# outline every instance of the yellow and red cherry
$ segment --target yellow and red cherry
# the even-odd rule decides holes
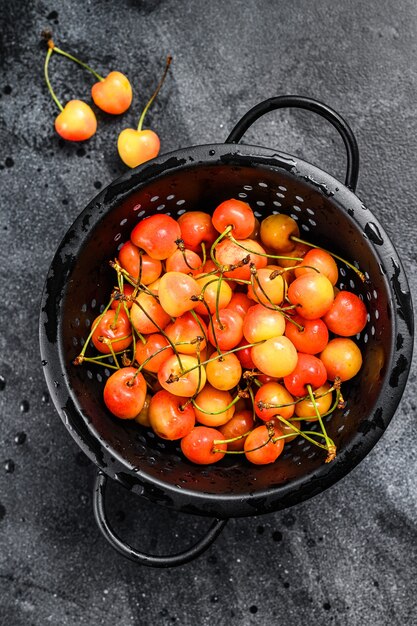
[[[214,388],[225,391],[228,391],[235,387],[240,381],[242,374],[242,365],[235,353],[231,353],[223,355],[216,351],[211,356],[209,361],[206,366],[206,370],[207,380]]]
[[[281,453],[284,447],[284,439],[279,439],[275,441],[273,438],[282,436],[282,430],[275,426],[273,427],[274,431],[274,437],[270,437],[269,431],[266,425],[261,425],[252,430],[246,438],[244,445],[244,449],[247,460],[254,464],[260,465],[272,463],[276,460]]]
[[[50,37],[47,42],[49,50],[57,53],[73,61],[94,75],[98,82],[94,84],[91,90],[92,99],[97,106],[104,111],[111,114],[120,114],[125,112],[130,106],[132,99],[132,87],[127,77],[119,71],[112,71],[104,78],[88,65],[76,57],[57,47]]]
[[[48,50],[45,61],[44,70],[45,80],[52,98],[60,110],[60,112],[55,121],[55,129],[58,134],[66,140],[73,141],[83,141],[89,139],[95,134],[97,127],[97,122],[95,114],[89,105],[82,101],[76,99],[68,102],[64,107],[58,99],[50,83],[48,69],[51,56],[55,48],[52,40],[48,45]]]
[[[203,426],[195,426],[188,435],[181,439],[181,450],[185,457],[192,462],[198,464],[211,464],[221,460],[224,456],[227,449],[227,443],[213,443],[216,441],[220,441],[224,438],[221,432],[214,428]]]
[[[296,349],[290,340],[284,336],[279,336],[268,339],[263,343],[257,345],[252,348],[251,356],[255,365],[260,371],[268,376],[279,378],[286,376],[292,372],[296,366],[298,358]]]
[[[256,394],[254,403],[256,415],[262,420],[266,422],[278,414],[286,419],[292,418],[294,411],[294,399],[288,390],[281,384],[277,382],[268,382],[258,389]]]
[[[145,403],[147,386],[144,377],[132,367],[124,367],[115,371],[107,380],[103,394],[104,401],[107,407],[112,414],[121,419],[132,419],[136,418],[143,408]]]
[[[148,413],[150,424],[154,432],[160,437],[167,440],[177,440],[186,436],[195,427],[195,415],[194,410],[191,404],[186,404],[187,398],[174,395],[164,389],[156,393],[151,399]]]
[[[196,280],[191,276],[178,272],[166,272],[160,279],[158,294],[159,300],[162,307],[171,317],[178,317],[195,308],[196,306],[201,289]]]
[[[207,383],[201,391],[197,395],[195,399],[194,406],[196,421],[206,426],[210,426],[216,428],[228,422],[233,416],[235,412],[235,405],[232,403],[233,399],[231,394],[226,390],[219,390]]]
[[[61,112],[55,120],[55,131],[64,139],[70,141],[84,141],[89,139],[95,134],[97,127],[97,119],[91,107],[86,103],[80,100],[71,100],[62,108]]]
[[[143,250],[153,259],[164,260],[173,254],[178,248],[176,241],[181,238],[181,233],[179,225],[173,218],[168,215],[162,214],[155,214],[140,221],[133,229],[131,233],[131,240],[134,245]]]
[[[249,431],[253,428],[254,422],[251,410],[244,409],[239,411],[236,409],[234,416],[225,424],[219,427],[219,429],[223,436],[224,440],[239,438],[234,441],[228,441],[227,446],[228,450],[234,450],[236,451],[243,450],[244,446],[245,438],[243,435],[248,435]]]
[[[119,155],[122,160],[128,167],[133,168],[138,166],[158,156],[160,148],[160,141],[158,135],[153,131],[149,129],[142,130],[144,119],[148,110],[158,94],[166,77],[172,58],[168,55],[164,73],[155,91],[145,107],[140,117],[137,129],[129,128],[122,130],[118,138],[117,147]]]
[[[101,78],[92,86],[91,93],[93,101],[99,108],[108,113],[114,115],[122,114],[130,107],[132,100],[132,87],[127,77],[119,71],[111,71],[105,78]]]

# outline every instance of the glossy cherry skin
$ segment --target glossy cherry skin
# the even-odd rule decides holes
[[[254,423],[252,415],[252,411],[245,409],[238,412],[236,411],[233,417],[225,424],[219,427],[224,439],[232,439],[236,437],[241,437],[241,438],[235,441],[226,443],[228,450],[243,450],[244,446],[245,438],[240,436],[247,434],[253,427]]]
[[[136,375],[136,369],[132,367],[124,367],[114,372],[107,380],[104,389],[103,395],[105,404],[112,414],[121,419],[134,419],[141,411],[145,403],[147,384],[141,373]]]
[[[331,332],[343,337],[349,337],[361,332],[365,328],[367,321],[367,310],[365,305],[361,299],[354,293],[346,291],[340,291],[337,294],[331,307],[324,316],[323,320]]]
[[[92,337],[92,341],[96,349],[103,354],[111,354],[110,346],[102,340],[103,338],[110,341],[114,352],[118,352],[127,348],[132,342],[132,331],[130,322],[122,307],[118,314],[114,309],[109,310],[94,320],[92,327],[94,330]]]
[[[214,440],[220,440],[225,439],[219,430],[210,427],[202,426],[196,426],[189,434],[182,438],[181,443],[181,449],[186,458],[196,464],[209,464],[217,462],[223,458],[228,444],[214,444]],[[214,448],[220,452],[213,452]]]
[[[236,265],[244,259],[249,258],[248,263],[233,270],[225,271],[225,276],[231,278],[248,280],[250,277],[250,263],[254,263],[256,268],[259,269],[267,265],[267,257],[261,255],[266,251],[260,244],[253,240],[249,239],[240,240],[239,243],[248,249],[246,251],[233,242],[228,239],[223,239],[216,247],[215,254],[217,261],[222,265]]]
[[[155,433],[160,437],[167,440],[175,440],[180,439],[185,436],[192,430],[195,425],[195,415],[194,410],[191,404],[186,404],[187,398],[174,395],[165,390],[160,390],[152,397],[149,408],[149,418],[150,424]]]
[[[327,252],[317,248],[313,248],[308,251],[303,260],[294,271],[296,278],[306,273],[311,273],[315,272],[315,269],[326,276],[334,286],[337,282],[338,278],[338,268],[336,263],[332,256]]]
[[[328,379],[333,381],[337,377],[341,378],[342,382],[350,379],[358,373],[362,365],[362,354],[355,342],[348,338],[335,338],[331,340],[320,354],[320,358],[325,365],[328,375]]]
[[[294,396],[302,397],[308,394],[307,384],[311,386],[314,391],[325,383],[328,377],[326,369],[322,361],[314,355],[298,353],[298,357],[297,364],[293,371],[288,375],[284,377],[284,384],[288,391]]]
[[[260,235],[262,243],[276,253],[281,254],[288,254],[294,249],[296,244],[291,239],[292,235],[299,237],[299,229],[295,220],[284,214],[272,214],[267,217],[261,222]]]
[[[143,130],[137,130],[132,128],[128,128],[121,131],[118,138],[117,146],[119,155],[123,162],[130,168],[134,168],[158,156],[160,149],[160,140],[157,134],[153,131],[149,129]]]
[[[129,107],[132,101],[132,88],[130,83],[126,76],[120,72],[116,71],[111,71],[103,81],[99,81],[92,86],[91,93],[93,101],[99,108],[108,113],[117,115],[125,112]]]
[[[167,336],[176,346],[177,351],[182,354],[195,354],[197,350],[197,338],[200,337],[200,351],[206,347],[207,327],[204,321],[197,315],[194,317],[191,312],[187,312],[178,317],[165,328],[165,332]]]
[[[95,114],[89,105],[82,101],[78,100],[71,100],[66,104],[64,108],[55,120],[55,129],[58,134],[66,140],[73,141],[83,141],[89,139],[95,134],[97,127],[97,122]]]
[[[289,338],[299,352],[311,354],[317,354],[323,350],[329,341],[329,334],[327,326],[322,319],[307,320],[298,315],[294,315],[291,319],[294,321],[287,320],[284,335]],[[295,322],[303,328],[300,330],[293,322]]]
[[[212,220],[213,225],[219,233],[223,233],[228,226],[232,226],[232,235],[237,239],[243,239],[248,238],[254,230],[255,226],[255,217],[251,208],[248,203],[235,199],[229,199],[217,206],[213,213]]]
[[[257,416],[261,419],[266,422],[276,415],[278,414],[286,419],[290,419],[294,413],[294,398],[284,386],[277,382],[268,382],[258,389],[255,396],[255,411]],[[269,408],[263,408],[262,403],[266,404],[281,405],[288,405],[284,406]]]
[[[140,252],[138,247],[133,244],[132,242],[128,241],[120,248],[118,259],[121,266],[136,280],[140,279],[140,284],[149,285],[158,279],[162,271],[162,265],[160,260],[152,258],[148,255]]]
[[[213,316],[208,328],[208,338],[211,344],[216,348],[216,340],[220,350],[227,351],[237,346],[243,337],[243,321],[240,315],[234,311],[231,311],[226,308],[219,311],[219,315],[220,325],[215,315]]]
[[[262,465],[272,463],[279,457],[284,447],[284,440],[281,439],[275,442],[271,440],[269,442],[269,433],[266,425],[262,425],[255,428],[246,438],[244,444],[244,449],[246,457],[252,464]],[[282,434],[282,431],[275,427],[274,428],[276,438]]]
[[[185,247],[196,252],[201,252],[201,245],[204,241],[207,249],[213,244],[218,235],[218,233],[212,223],[210,215],[201,211],[188,211],[179,216],[178,221],[181,231],[181,236],[184,242]]]
[[[193,277],[181,272],[170,271],[162,275],[160,279],[158,293],[160,303],[163,308],[170,316],[175,317],[181,316],[186,312],[196,308],[198,301],[194,300],[200,295],[201,288],[199,284]]]
[[[297,364],[297,352],[294,346],[289,339],[283,336],[268,339],[263,343],[257,345],[252,348],[251,356],[257,368],[263,373],[269,376],[280,378],[285,376],[291,373]]]
[[[162,214],[155,214],[140,221],[134,228],[131,233],[131,241],[139,248],[143,249],[151,258],[162,260],[166,259],[176,251],[177,247],[176,240],[180,239],[181,233],[178,223],[172,217]]]
[[[165,328],[170,321],[170,316],[164,310],[154,296],[145,292],[140,292],[132,306],[130,314],[131,316],[131,322],[138,332],[143,334],[156,333]]]
[[[305,319],[316,319],[325,315],[332,305],[334,298],[334,293],[333,286],[327,277],[319,273],[307,273],[295,279],[290,285],[288,289],[288,298],[290,302],[296,306],[296,312]]]
[[[174,352],[170,345],[169,341],[160,333],[153,333],[145,336],[145,344],[140,340],[136,341],[135,358],[136,362],[140,365],[146,362],[142,369],[150,372],[157,373],[166,359],[174,354]]]

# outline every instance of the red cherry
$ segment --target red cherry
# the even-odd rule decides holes
[[[310,354],[298,353],[298,358],[296,367],[290,374],[284,377],[284,384],[286,388],[292,395],[300,397],[304,396],[308,394],[308,390],[306,385],[310,385],[314,390],[320,387],[326,382],[328,377],[326,369],[322,361],[318,358]]]
[[[166,259],[176,251],[177,247],[176,241],[181,238],[181,232],[178,223],[170,216],[163,214],[155,214],[140,221],[134,228],[131,233],[131,240],[133,244],[142,249],[153,259],[163,260]]]
[[[336,296],[332,305],[328,312],[324,315],[323,319],[329,330],[334,333],[343,337],[349,337],[361,332],[367,324],[367,312],[366,307],[362,300],[355,294],[347,291],[340,291]]]
[[[107,380],[104,390],[104,401],[108,409],[117,417],[121,419],[133,419],[139,414],[143,407],[145,402],[147,385],[145,380],[141,373],[136,374],[135,368],[131,367],[125,367],[114,372]]]
[[[212,219],[213,225],[219,233],[223,233],[228,226],[232,226],[232,234],[237,239],[246,239],[251,235],[255,227],[255,217],[251,208],[248,204],[240,200],[235,199],[231,199],[223,202],[217,206],[213,214]]]

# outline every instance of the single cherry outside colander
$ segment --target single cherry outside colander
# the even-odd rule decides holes
[[[69,433],[98,468],[94,500],[95,519],[107,540],[122,554],[142,564],[164,567],[182,564],[198,556],[217,536],[229,517],[257,515],[289,507],[319,493],[342,478],[367,455],[387,427],[401,399],[411,363],[413,339],[413,314],[410,294],[404,271],[393,245],[375,217],[354,193],[358,177],[359,157],[356,141],[350,128],[334,110],[314,100],[294,95],[268,99],[250,110],[235,127],[225,143],[192,147],[163,155],[121,176],[95,197],[69,229],[55,255],[47,277],[41,306],[40,325],[41,356],[51,397]],[[361,372],[342,389],[348,405],[326,418],[326,428],[339,449],[335,461],[325,465],[322,451],[300,437],[289,444],[274,465],[254,466],[232,455],[212,466],[196,466],[184,459],[177,444],[160,440],[149,430],[131,422],[116,419],[107,411],[101,396],[108,371],[86,365],[76,367],[72,364],[92,323],[108,299],[115,277],[108,264],[139,220],[160,211],[175,217],[188,210],[212,211],[220,202],[233,196],[247,201],[260,219],[274,212],[285,212],[297,220],[303,237],[357,264],[366,276],[365,284],[345,265],[341,263],[338,287],[353,290],[362,297],[369,311],[367,325],[357,340],[365,359]],[[108,476],[151,501],[186,512],[216,518],[205,537],[185,552],[168,556],[146,555],[123,542],[109,526],[104,507],[104,491]],[[347,171],[345,185],[322,170],[294,156],[259,146],[237,144],[245,131],[261,115],[282,107],[304,108],[322,116],[338,130],[347,150]]]

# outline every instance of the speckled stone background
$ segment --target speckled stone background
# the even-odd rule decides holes
[[[417,139],[417,5],[415,0],[278,1],[250,0],[169,2],[160,0],[68,0],[64,2],[1,0],[0,147],[1,264],[0,407],[0,624],[12,626],[147,625],[284,624],[288,626],[334,624],[351,626],[417,624],[417,490],[416,367],[412,368],[406,393],[386,434],[360,466],[330,490],[291,510],[254,518],[231,520],[215,544],[199,560],[175,570],[153,570],[126,562],[107,545],[94,524],[91,501],[95,469],[66,432],[46,392],[38,345],[38,313],[44,279],[58,242],[77,215],[100,188],[125,171],[114,148],[117,135],[123,127],[133,125],[156,82],[168,52],[174,56],[172,71],[146,122],[161,134],[163,152],[199,143],[221,142],[245,110],[267,97],[291,92],[316,97],[336,109],[352,124],[362,154],[358,193],[384,225],[403,261],[415,297],[417,289],[416,223]],[[43,51],[38,33],[50,26],[63,47],[81,56],[103,73],[116,68],[128,74],[136,90],[132,109],[120,119],[99,115],[99,134],[83,145],[67,145],[53,132],[54,107],[43,82]],[[176,514],[134,497],[114,484],[107,499],[112,522],[123,537],[147,550],[170,551],[173,540],[185,547],[208,527],[208,520]],[[263,118],[250,131],[245,140],[300,155],[343,179],[344,165],[343,145],[335,132],[314,115],[282,111]],[[51,77],[61,99],[88,96],[91,77],[65,60],[51,59]]]

